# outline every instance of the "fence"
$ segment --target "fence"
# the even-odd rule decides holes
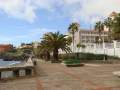
[[[98,44],[92,43],[86,44],[86,47],[84,48],[79,48],[75,47],[74,50],[75,48],[74,52],[81,52],[88,53],[101,54],[106,54],[107,55],[120,57],[120,42],[115,41],[112,43],[106,43]]]

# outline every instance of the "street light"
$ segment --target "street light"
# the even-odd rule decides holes
[[[104,56],[103,60],[105,61],[106,59],[105,50],[105,46],[104,35],[103,37],[103,41],[102,39],[103,43],[103,46]]]
[[[115,40],[113,41],[114,45],[114,58],[115,56],[115,51],[116,45],[116,41]]]

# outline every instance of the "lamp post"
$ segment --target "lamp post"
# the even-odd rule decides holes
[[[103,44],[104,56],[104,60],[103,58],[104,62],[106,60],[105,49],[105,43],[103,38]]]
[[[114,58],[116,53],[115,51],[116,45],[116,41],[115,40],[113,41],[114,45]]]
[[[103,47],[104,57],[103,58],[104,62],[106,60],[105,49],[105,44],[104,35],[103,37],[103,41],[102,39]]]

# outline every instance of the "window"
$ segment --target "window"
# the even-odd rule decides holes
[[[2,71],[1,74],[1,78],[4,79],[9,78],[13,78],[13,71]]]
[[[19,70],[14,70],[13,73],[14,71],[14,76],[17,77],[19,76]]]
[[[30,69],[26,69],[26,75],[28,75],[28,76],[32,74],[32,70]]]

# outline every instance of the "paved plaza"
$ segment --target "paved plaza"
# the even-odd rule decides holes
[[[120,90],[120,78],[117,78],[119,77],[113,75],[113,72],[116,71],[120,71],[120,64],[86,64],[85,66],[81,67],[69,67],[69,68],[61,64],[52,64],[48,62],[44,62],[38,61],[37,63],[36,70],[37,76],[28,78],[13,80],[4,82],[0,82],[0,90]]]

